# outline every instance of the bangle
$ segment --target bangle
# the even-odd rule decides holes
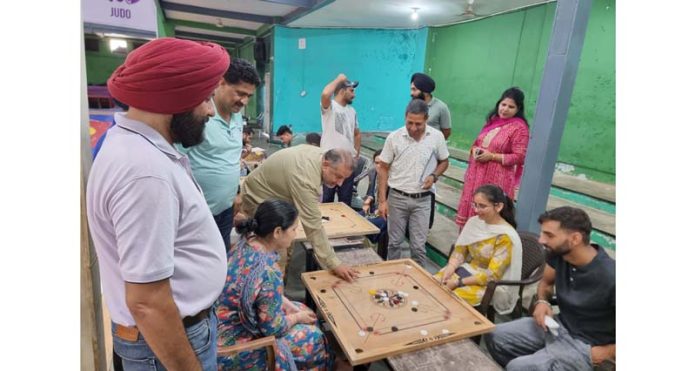
[[[546,304],[549,308],[553,309],[552,306],[552,305],[549,301],[541,299],[540,299],[535,302],[535,306],[539,304],[540,303]]]
[[[438,177],[435,173],[431,173],[430,176],[432,176],[434,178],[434,182],[437,182],[438,181]]]

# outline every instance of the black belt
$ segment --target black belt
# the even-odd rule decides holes
[[[188,316],[183,318],[182,321],[184,325],[185,328],[187,328],[194,325],[207,318],[210,311],[212,307],[209,307],[192,316]]]
[[[419,193],[415,193],[413,194],[404,192],[394,188],[391,188],[390,190],[402,195],[405,196],[416,199],[428,196],[430,196],[432,193],[429,191]]]

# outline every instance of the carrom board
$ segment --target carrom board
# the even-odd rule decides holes
[[[358,365],[395,355],[489,332],[495,328],[494,324],[440,283],[411,259],[400,259],[358,267],[359,277],[351,283],[340,279],[326,271],[305,272],[300,277],[315,301],[322,316],[330,326],[351,364]],[[403,301],[393,306],[381,300],[385,291],[403,297]]]
[[[329,239],[334,238],[367,235],[379,233],[379,229],[355,211],[343,203],[339,202],[333,203],[323,203],[319,205],[322,216],[322,224]],[[300,223],[297,230],[295,241],[303,241],[307,240],[305,232],[301,223]]]

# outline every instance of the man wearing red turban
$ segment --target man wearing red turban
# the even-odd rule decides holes
[[[123,64],[116,69],[108,81],[108,89],[113,97],[129,106],[128,112],[115,114],[115,126],[111,128],[91,169],[87,186],[87,211],[90,230],[99,262],[102,290],[112,321],[114,352],[121,357],[125,370],[165,369],[172,370],[216,370],[216,316],[211,307],[223,289],[226,273],[226,254],[222,239],[201,191],[192,174],[188,158],[173,147],[174,142],[188,148],[201,142],[206,121],[213,115],[211,96],[231,62],[226,50],[217,44],[166,38],[151,41],[130,53]]]

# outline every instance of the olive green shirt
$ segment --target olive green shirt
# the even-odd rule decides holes
[[[300,220],[308,239],[314,248],[317,259],[321,264],[331,269],[341,264],[329,242],[325,231],[322,225],[321,212],[319,208],[322,185],[321,167],[323,151],[319,147],[303,144],[281,150],[273,154],[248,176],[241,187],[241,211],[247,215],[253,215],[259,204],[268,199],[274,198],[291,202],[298,209]]]

